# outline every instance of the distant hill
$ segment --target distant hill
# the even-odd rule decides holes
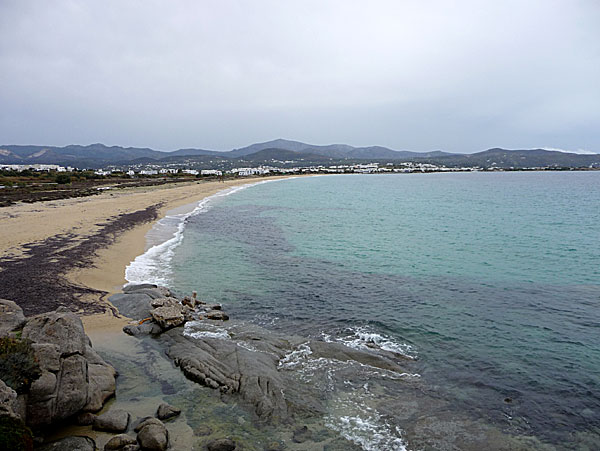
[[[312,162],[325,161],[329,161],[330,158],[318,154],[307,152],[299,152],[276,148],[267,148],[253,153],[238,157],[237,160],[244,161],[259,162],[282,161],[308,161]]]
[[[497,167],[502,168],[517,168],[540,167],[586,167],[600,164],[600,154],[586,155],[588,154],[578,154],[540,149],[508,150],[498,148],[488,149],[488,150],[472,154],[458,154],[443,156],[437,156],[428,160],[440,164],[444,164],[448,166],[477,166],[485,168]]]
[[[384,162],[417,161],[454,166],[471,166],[508,168],[545,167],[551,166],[562,167],[584,167],[600,164],[600,155],[583,155],[539,149],[529,150],[510,150],[495,148],[473,154],[453,154],[437,150],[428,152],[399,151],[380,146],[355,147],[344,144],[335,144],[322,146],[282,139],[259,143],[242,148],[224,152],[202,149],[189,148],[168,152],[145,148],[109,146],[98,143],[84,146],[80,145],[71,145],[63,147],[49,146],[7,145],[0,146],[0,164],[57,164],[82,168],[98,168],[110,165],[124,165],[159,163],[202,164],[208,167],[212,164],[221,167],[227,161],[229,166],[234,166],[239,163],[267,163],[273,161],[301,161],[307,164],[341,163],[366,160]]]

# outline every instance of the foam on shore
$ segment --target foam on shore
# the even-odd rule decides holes
[[[289,179],[274,179],[250,183],[225,189],[194,203],[170,211],[166,216],[155,223],[152,229],[147,235],[148,246],[146,252],[136,257],[125,269],[125,278],[129,284],[150,283],[165,286],[169,285],[171,274],[170,263],[173,257],[175,249],[181,244],[187,219],[208,210],[214,202],[247,188],[266,183]]]

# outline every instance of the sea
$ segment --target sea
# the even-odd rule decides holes
[[[478,449],[482,438],[493,449],[600,449],[600,172],[529,172],[362,174],[316,176],[254,182],[226,190],[159,220],[149,237],[148,250],[129,265],[126,276],[130,282],[155,282],[187,294],[197,291],[202,299],[221,303],[231,316],[279,333],[342,343],[360,350],[375,346],[410,358],[409,371],[397,377],[382,377],[376,385],[365,367],[340,371],[340,361],[319,362],[318,372],[305,354],[311,350],[300,349],[283,364],[309,384],[330,380],[325,427],[365,450],[446,449]]]

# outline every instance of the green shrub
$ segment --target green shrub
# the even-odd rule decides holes
[[[37,379],[41,374],[41,372],[33,350],[29,341],[8,337],[0,337],[0,377],[5,383],[18,393],[27,393],[33,381]]]
[[[20,451],[28,451],[33,450],[33,439],[31,430],[25,426],[25,425],[20,419],[7,416],[0,417],[0,444],[2,445],[2,449]]]
[[[71,178],[69,175],[65,174],[58,174],[55,178],[56,183],[61,184],[67,184],[71,183]]]

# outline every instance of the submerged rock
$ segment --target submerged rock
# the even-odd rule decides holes
[[[208,451],[235,451],[236,447],[236,443],[233,440],[225,438],[218,439],[212,440],[207,443],[207,447]]]
[[[158,406],[156,417],[162,420],[170,419],[181,414],[181,409],[178,408],[165,403]]]
[[[395,354],[384,351],[371,351],[351,348],[341,343],[318,341],[312,341],[308,344],[315,358],[325,358],[343,361],[354,361],[377,368],[396,372],[400,373],[404,372],[403,368],[396,363],[392,358]]]
[[[205,315],[207,319],[214,320],[220,320],[225,321],[229,319],[229,317],[226,313],[219,310],[210,310],[212,311],[208,311]]]
[[[312,432],[310,431],[306,425],[301,427],[294,430],[293,433],[292,441],[296,443],[302,443],[308,440],[312,439]]]

